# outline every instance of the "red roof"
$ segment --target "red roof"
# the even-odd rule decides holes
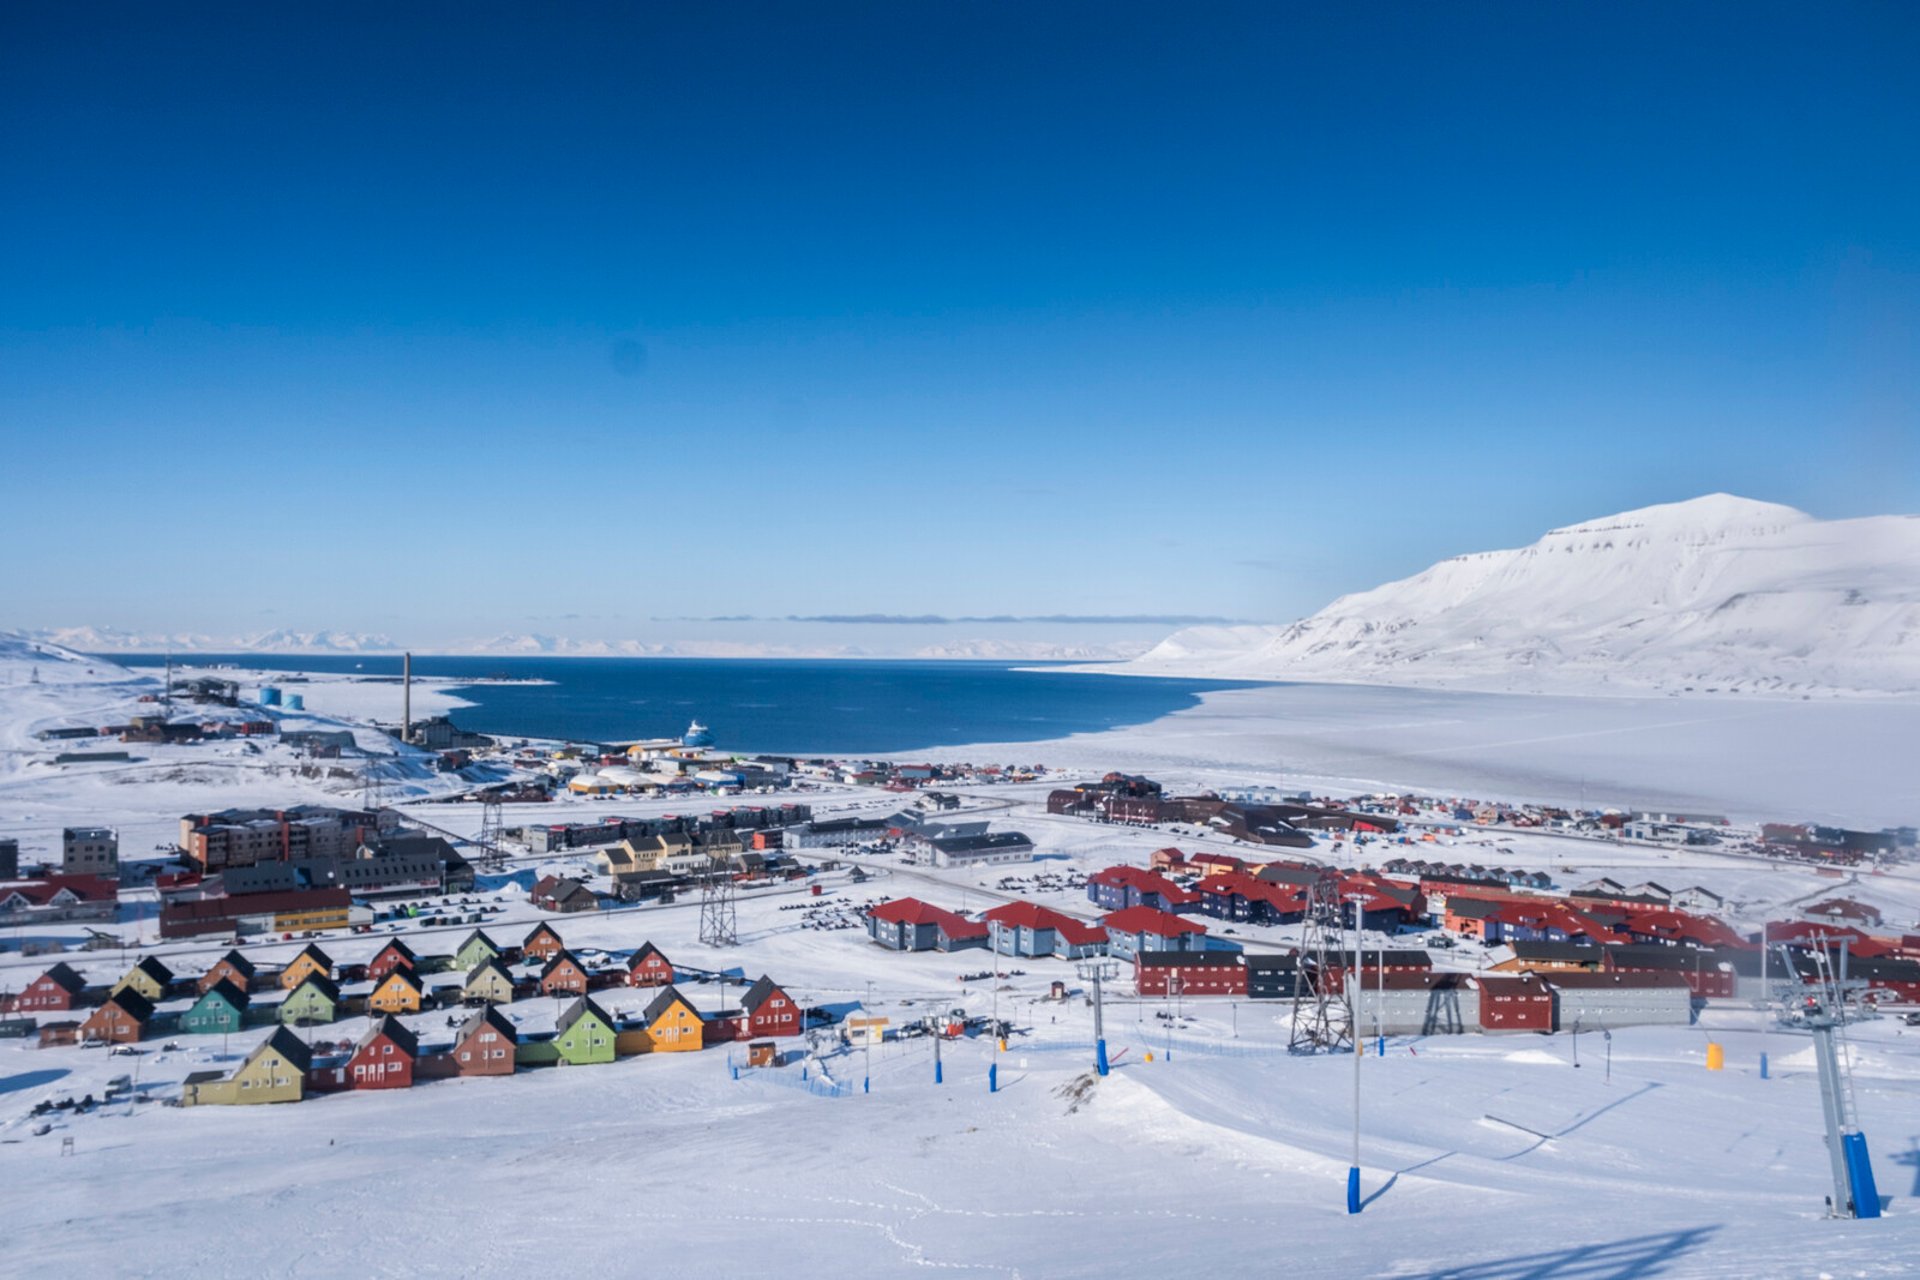
[[[1018,901],[994,909],[986,913],[985,920],[1006,927],[1026,928],[1036,930],[1050,929],[1057,932],[1070,943],[1077,945],[1097,944],[1106,940],[1106,935],[1100,927],[1074,918],[1058,911],[1025,901]]]
[[[1172,937],[1184,934],[1206,934],[1207,927],[1167,912],[1143,906],[1137,906],[1110,913],[1102,918],[1102,925],[1110,930],[1136,934],[1150,934],[1162,937]]]
[[[119,881],[98,876],[81,874],[55,874],[36,879],[0,883],[0,901],[17,893],[35,906],[46,905],[64,889],[81,901],[101,901],[118,899]]]
[[[881,904],[867,913],[872,917],[888,923],[915,925],[934,925],[951,938],[984,937],[988,929],[985,924],[968,920],[963,916],[915,898],[901,898]]]

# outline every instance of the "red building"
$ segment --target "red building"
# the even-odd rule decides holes
[[[529,962],[545,962],[566,948],[557,931],[543,922],[529,932],[521,947],[522,960]]]
[[[741,1001],[745,1038],[752,1039],[799,1035],[803,1029],[799,1006],[764,974],[749,989]]]
[[[1139,996],[1217,996],[1244,997],[1249,993],[1245,956],[1236,952],[1210,951],[1144,951],[1135,956],[1135,984]]]
[[[110,996],[82,1022],[80,1030],[83,1040],[116,1043],[136,1043],[144,1037],[146,1025],[153,1015],[153,1005],[138,992],[130,988],[124,988]]]
[[[1551,990],[1538,978],[1532,975],[1502,977],[1480,974],[1470,979],[1479,989],[1479,1023],[1482,1031],[1528,1031],[1550,1033],[1554,1030],[1554,1002]]]
[[[672,964],[650,941],[635,952],[628,965],[628,984],[637,987],[651,987],[669,985],[674,981],[675,974]]]
[[[70,1010],[75,1008],[86,985],[84,979],[65,962],[58,962],[26,986],[13,1005],[18,1011]]]
[[[404,942],[396,939],[388,942],[366,967],[366,978],[376,983],[384,979],[396,969],[401,968],[417,973],[418,968],[417,957]]]
[[[589,984],[589,975],[585,969],[570,952],[563,950],[552,957],[541,972],[538,982],[540,991],[547,995],[567,994],[574,995],[586,995]]]
[[[349,1062],[348,1073],[353,1089],[410,1088],[414,1081],[414,1068],[419,1053],[415,1034],[390,1015],[385,1017],[359,1041]]]
[[[493,1006],[489,1005],[475,1012],[460,1028],[452,1055],[458,1075],[512,1075],[515,1069],[517,1033],[512,1023]]]

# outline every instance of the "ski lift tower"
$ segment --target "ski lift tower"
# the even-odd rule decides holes
[[[1355,1048],[1352,1009],[1343,991],[1336,991],[1328,976],[1336,969],[1344,968],[1340,893],[1337,875],[1327,867],[1308,888],[1302,945],[1297,961],[1289,1053],[1302,1054],[1338,1052]],[[1308,966],[1314,971],[1309,983]]]
[[[1095,1065],[1098,1076],[1109,1075],[1110,1068],[1104,1032],[1103,1014],[1104,1010],[1104,983],[1118,976],[1119,967],[1116,962],[1104,958],[1090,957],[1076,962],[1077,975],[1092,984],[1094,995],[1094,1027],[1096,1060]],[[995,961],[997,967],[998,956],[996,952]]]
[[[1839,1218],[1879,1218],[1881,1208],[1863,1132],[1859,1128],[1850,1069],[1836,1047],[1836,1032],[1844,1040],[1847,989],[1864,985],[1846,980],[1846,943],[1843,939],[1837,969],[1829,952],[1816,952],[1817,980],[1807,988],[1799,1018],[1812,1034],[1819,1076],[1823,1114],[1834,1190],[1828,1201],[1828,1216]],[[1794,972],[1792,956],[1782,947],[1788,973]]]

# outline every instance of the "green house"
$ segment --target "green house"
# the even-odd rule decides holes
[[[288,995],[279,1007],[278,1014],[280,1023],[289,1026],[306,1026],[330,1023],[337,1019],[341,997],[337,985],[328,977],[315,973],[305,978]]]
[[[572,1065],[610,1063],[615,1060],[615,1031],[610,1017],[590,997],[580,996],[559,1016],[554,1044],[561,1063]]]
[[[189,1010],[181,1015],[179,1026],[182,1031],[191,1034],[225,1034],[240,1031],[245,1025],[249,996],[224,978],[204,992]]]
[[[453,966],[456,970],[469,973],[489,960],[500,960],[504,954],[501,948],[482,930],[476,929],[464,940],[455,954]]]

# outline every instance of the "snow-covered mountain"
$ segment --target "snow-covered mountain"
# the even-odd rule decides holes
[[[277,653],[371,653],[398,652],[399,647],[389,636],[325,630],[306,632],[284,629],[222,637],[193,633],[137,632],[115,627],[80,626],[40,630],[29,633],[33,639],[83,653],[238,652]]]
[[[1307,619],[1285,626],[1188,628],[1169,638],[1125,668],[1136,672],[1535,691],[1693,691],[1920,693],[1920,517],[1888,516],[1824,522],[1787,506],[1716,494],[1688,501],[1654,506],[1554,530],[1529,547],[1457,556],[1409,578],[1339,599]]]

